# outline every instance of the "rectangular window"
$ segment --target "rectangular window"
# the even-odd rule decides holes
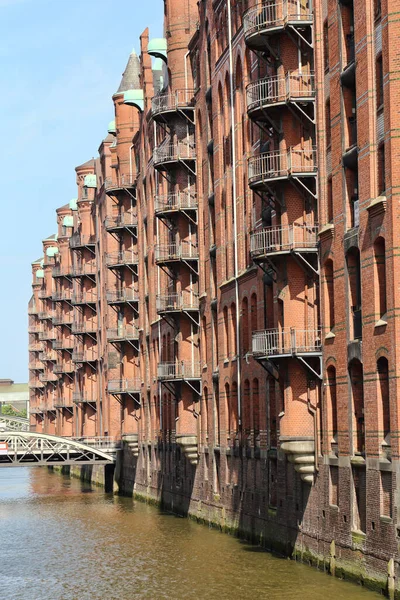
[[[327,183],[327,221],[332,224],[334,218],[333,211],[333,185],[332,178],[330,178]]]
[[[374,17],[376,20],[381,18],[381,0],[374,0]]]
[[[338,506],[339,500],[339,467],[335,466],[331,466],[330,469],[330,504],[334,506]]]
[[[386,190],[385,164],[385,145],[381,144],[378,148],[378,154],[377,159],[378,163],[377,168],[378,166],[378,191],[379,195],[384,195]]]
[[[392,517],[392,473],[390,472],[381,471],[381,493],[380,512],[381,516]]]
[[[324,63],[325,71],[329,71],[329,34],[328,21],[325,21],[323,27],[324,49]]]
[[[381,54],[376,61],[376,92],[377,106],[377,110],[379,110],[383,107],[384,99],[384,85],[383,64],[383,60]]]
[[[326,145],[328,149],[331,145],[331,113],[330,102],[329,99],[326,103],[325,108],[325,125]]]

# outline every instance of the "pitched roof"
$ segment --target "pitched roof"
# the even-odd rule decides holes
[[[123,73],[121,82],[119,87],[116,93],[121,93],[131,89],[140,89],[140,82],[139,78],[140,70],[140,66],[139,59],[134,49],[129,57],[125,70]]]
[[[95,159],[93,158],[80,165],[75,168],[76,172],[79,169],[86,167],[93,167],[95,163]]]

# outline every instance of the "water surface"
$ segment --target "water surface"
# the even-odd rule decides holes
[[[39,468],[0,468],[0,532],[1,548],[0,571],[0,597],[9,600],[201,600],[205,599],[230,600],[264,599],[272,600],[373,600],[381,597],[349,583],[339,581],[309,567],[284,559],[280,559],[229,536],[182,518],[162,513],[156,508],[129,499],[104,494],[102,490]]]

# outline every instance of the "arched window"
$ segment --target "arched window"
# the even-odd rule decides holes
[[[245,296],[242,301],[242,323],[241,321],[242,339],[243,351],[248,352],[250,348],[249,325],[249,315],[248,300]]]
[[[361,280],[360,257],[360,253],[358,248],[351,248],[348,253],[346,258],[349,284],[350,298],[350,306],[352,314],[352,326],[351,331],[352,339],[362,339],[362,317],[361,294]]]
[[[381,237],[376,239],[374,246],[374,254],[375,276],[375,311],[381,319],[387,313],[387,305],[386,298],[387,294],[386,285],[386,270],[385,247],[385,240]]]
[[[229,356],[229,333],[228,312],[228,308],[226,305],[223,310],[224,332],[224,353],[226,358],[230,357]]]
[[[364,414],[363,372],[363,370],[361,362],[355,358],[349,365],[349,371],[352,393],[352,421],[353,443],[353,450],[354,454],[363,454],[365,451],[365,437]]]
[[[201,340],[201,355],[203,364],[207,365],[207,323],[206,318],[204,315],[202,319]]]
[[[253,333],[258,330],[257,306],[257,296],[254,292],[251,297],[251,319],[250,328]]]
[[[231,415],[230,422],[230,432],[232,439],[236,436],[238,429],[238,390],[237,383],[234,381],[232,385],[230,415]]]
[[[334,280],[333,263],[330,259],[325,262],[324,270],[325,280],[325,321],[327,330],[331,332],[334,327],[335,323],[334,296]]]
[[[328,450],[332,448],[335,453],[337,449],[338,439],[338,428],[337,405],[336,371],[334,365],[327,368],[327,398],[328,440],[329,445]]]
[[[390,445],[390,415],[389,392],[388,359],[382,356],[377,362],[378,384],[377,394],[378,406],[379,433],[380,441],[384,446]]]

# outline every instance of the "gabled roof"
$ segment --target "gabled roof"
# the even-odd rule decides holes
[[[89,167],[94,167],[95,161],[95,159],[93,158],[80,165],[75,168],[76,172],[79,169]]]

